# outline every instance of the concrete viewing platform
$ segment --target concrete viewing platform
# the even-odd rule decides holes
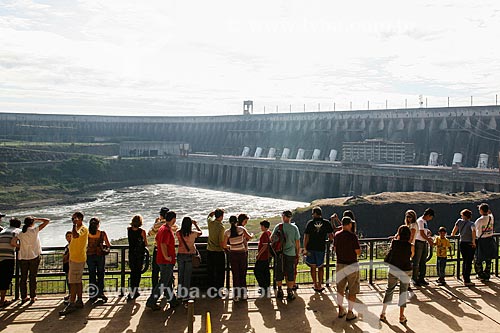
[[[399,310],[396,304],[389,306],[387,313],[388,323],[381,323],[379,319],[386,282],[381,280],[372,285],[363,282],[355,309],[359,315],[358,319],[350,322],[337,318],[337,311],[334,286],[327,288],[323,294],[314,293],[310,285],[301,285],[297,292],[297,298],[289,303],[285,300],[279,301],[274,298],[259,298],[255,289],[249,289],[249,300],[235,303],[230,299],[200,299],[195,302],[195,311],[194,332],[206,332],[206,313],[210,312],[213,332],[370,332],[374,331],[389,332],[423,332],[430,330],[437,332],[500,332],[500,279],[493,276],[490,282],[484,283],[474,279],[475,286],[466,287],[458,280],[449,277],[447,286],[439,286],[432,281],[428,287],[414,288],[406,310],[408,321],[406,327],[399,323]],[[68,333],[79,332],[183,332],[188,330],[187,310],[181,305],[174,309],[169,309],[164,301],[165,310],[154,312],[144,306],[147,296],[143,295],[135,301],[126,303],[126,297],[109,294],[108,303],[86,304],[84,308],[65,317],[59,317],[58,311],[63,309],[62,295],[41,295],[34,304],[22,304],[18,301],[7,307],[0,310],[0,330],[10,333],[19,332],[34,332],[45,333],[64,332]],[[398,301],[396,291],[394,300]]]

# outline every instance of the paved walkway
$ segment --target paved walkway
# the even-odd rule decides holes
[[[383,280],[372,286],[363,283],[356,308],[359,313],[359,318],[351,323],[338,318],[334,296],[336,291],[332,289],[321,295],[314,293],[310,286],[301,286],[296,300],[290,302],[256,298],[255,290],[250,290],[250,300],[235,303],[231,300],[213,300],[201,299],[196,302],[194,332],[205,332],[206,312],[210,310],[213,332],[263,332],[270,331],[291,333],[296,332],[423,332],[431,330],[437,332],[475,331],[486,332],[500,332],[500,279],[495,278],[485,284],[478,281],[474,287],[464,287],[458,280],[450,280],[448,286],[441,287],[431,283],[430,287],[416,289],[407,309],[408,324],[404,326],[398,323],[399,310],[395,305],[389,307],[387,315],[389,324],[378,321],[385,286]],[[63,308],[62,296],[42,296],[36,303],[21,305],[17,302],[7,308],[0,311],[0,331],[49,333],[60,332],[97,332],[101,333],[122,332],[180,332],[187,331],[187,311],[181,306],[173,310],[169,309],[153,312],[145,308],[146,297],[142,296],[135,302],[127,303],[123,297],[111,296],[107,304],[87,305],[81,310],[65,317],[59,317],[58,312]]]

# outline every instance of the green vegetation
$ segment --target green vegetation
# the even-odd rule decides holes
[[[146,159],[107,159],[93,155],[79,155],[59,162],[39,163],[35,162],[26,164],[6,163],[0,163],[0,199],[5,209],[23,204],[30,201],[46,200],[55,200],[74,197],[92,190],[110,187],[115,187],[121,183],[130,183],[153,179],[161,179],[172,167],[168,159],[154,162]]]

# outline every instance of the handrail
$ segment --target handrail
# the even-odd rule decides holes
[[[362,249],[362,254],[360,258],[360,267],[366,268],[366,278],[371,285],[377,279],[376,272],[381,269],[385,269],[382,255],[384,255],[393,237],[379,237],[377,238],[363,238],[359,239]],[[115,276],[115,280],[122,294],[126,287],[127,275],[131,274],[127,267],[127,259],[126,254],[128,249],[128,245],[112,245],[111,248],[115,261],[111,260],[114,266],[107,266],[107,275]],[[48,268],[41,267],[38,277],[63,277],[62,266],[62,253],[64,250],[64,246],[51,246],[42,248],[42,256],[47,256]],[[331,241],[327,241],[325,267],[325,277],[327,285],[330,283],[335,265],[333,261],[333,255]],[[450,236],[449,238],[455,248],[456,254],[455,258],[448,259],[448,262],[456,265],[456,277],[460,280],[461,272],[461,263],[462,259],[458,246],[458,236]],[[13,286],[16,299],[19,299],[19,287],[20,271],[18,263],[16,261],[15,282]],[[225,268],[226,272],[225,280],[225,286],[229,288],[230,284],[230,261],[226,260]],[[499,272],[499,258],[498,254],[494,259],[494,273],[498,278]],[[258,242],[249,242],[249,251],[257,251]],[[206,242],[196,243],[200,252],[206,251]],[[497,254],[499,245],[500,233],[494,233],[493,236],[497,241]],[[198,271],[203,272],[206,268],[203,264]],[[249,263],[248,266],[250,272],[254,265]],[[432,254],[426,260],[431,260]]]

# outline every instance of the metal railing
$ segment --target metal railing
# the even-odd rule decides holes
[[[37,293],[42,294],[60,294],[68,292],[66,283],[65,274],[62,270],[63,265],[62,260],[65,247],[44,247],[37,277]],[[390,246],[391,238],[360,238],[361,252],[359,259],[361,280],[366,281],[372,285],[375,280],[387,279],[388,267],[383,260]],[[127,288],[130,271],[128,265],[128,245],[115,245],[111,247],[111,253],[106,257],[105,272],[105,288],[119,291],[122,295]],[[462,261],[457,237],[449,237],[452,247],[452,258],[448,259],[446,272],[446,276],[455,276],[460,279]],[[258,242],[249,242],[249,248],[247,282],[249,286],[256,285],[256,281],[253,272],[255,266]],[[334,254],[331,249],[331,242],[327,242],[325,265],[325,280],[328,284],[333,281],[335,266]],[[206,273],[206,243],[197,243],[197,247],[202,255],[202,265],[193,271],[193,278],[199,277],[203,278]],[[312,283],[308,267],[300,263],[297,274],[297,283]],[[14,279],[10,292],[17,300],[19,297],[20,268],[17,261]],[[492,261],[492,271],[498,278],[499,270],[499,258],[498,251],[500,234],[493,234],[497,241],[497,255]],[[141,278],[141,287],[151,287],[150,268]],[[226,279],[225,284],[228,289],[231,284],[230,261],[226,260]],[[437,276],[435,265],[427,265],[426,276]],[[84,273],[84,287],[88,282],[88,271]],[[430,251],[427,261],[432,260],[432,251]]]

